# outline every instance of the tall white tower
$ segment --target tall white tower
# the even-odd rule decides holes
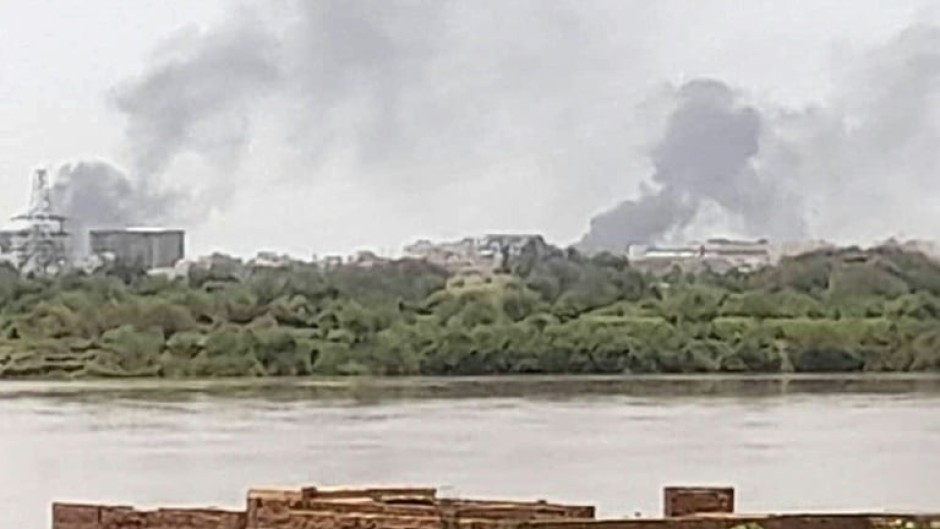
[[[66,218],[55,213],[52,203],[51,183],[46,168],[39,168],[34,173],[29,205],[26,213],[13,218],[19,225],[13,238],[11,247],[15,262],[21,273],[35,275],[53,275],[69,267],[69,234],[64,230]]]

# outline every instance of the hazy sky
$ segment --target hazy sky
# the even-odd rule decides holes
[[[792,178],[774,156],[788,155],[790,143],[754,162],[800,193],[808,236],[860,240],[899,235],[940,239],[940,151],[937,147],[937,86],[933,61],[910,78],[895,73],[903,43],[890,44],[908,27],[940,23],[934,0],[697,1],[583,0],[346,1],[100,0],[0,0],[0,216],[9,217],[25,206],[30,172],[37,166],[101,159],[188,198],[180,210],[165,213],[166,221],[190,229],[191,252],[277,250],[304,256],[369,248],[390,252],[418,237],[447,238],[492,231],[538,231],[562,245],[580,240],[593,216],[637,195],[651,176],[650,150],[665,130],[676,87],[699,77],[725,83],[784,135],[788,115],[815,114],[810,141],[792,149],[801,161]],[[838,133],[819,124],[840,122]],[[734,222],[713,224],[735,232]],[[881,144],[891,153],[878,159]],[[873,117],[887,105],[893,111]]]

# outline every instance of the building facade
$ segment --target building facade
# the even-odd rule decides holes
[[[170,268],[185,257],[185,232],[181,230],[154,228],[128,228],[124,229],[90,230],[90,246],[92,254],[101,255],[120,263],[133,266],[141,266],[147,269]]]
[[[524,247],[532,241],[543,246],[545,242],[540,235],[519,234],[491,234],[478,237],[467,237],[457,241],[439,242],[420,240],[404,248],[404,255],[409,258],[423,260],[454,272],[472,271],[477,272],[493,272],[503,264],[503,259],[517,257]]]
[[[766,240],[738,240],[715,238],[676,247],[636,246],[628,247],[628,257],[635,266],[654,272],[671,270],[675,265],[684,271],[695,272],[707,269],[717,272],[725,272],[732,269],[745,270],[752,270],[773,264],[774,256],[770,243]]]

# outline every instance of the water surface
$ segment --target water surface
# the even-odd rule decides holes
[[[940,378],[895,376],[875,378],[637,378],[454,380],[219,382],[177,383],[0,383],[0,528],[47,528],[52,500],[87,501],[144,505],[214,505],[240,508],[245,490],[253,485],[395,483],[439,486],[442,494],[558,500],[598,504],[603,515],[659,514],[661,487],[668,484],[726,484],[736,486],[740,511],[847,510],[940,510]]]

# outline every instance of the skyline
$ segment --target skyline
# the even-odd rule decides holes
[[[174,191],[191,189],[201,207],[158,223],[188,229],[194,255],[220,251],[244,256],[267,249],[303,257],[367,249],[396,250],[419,238],[443,240],[484,232],[537,232],[560,244],[576,242],[588,229],[590,219],[625,200],[638,198],[651,175],[649,148],[661,138],[675,88],[698,78],[718,79],[775,125],[782,116],[832,109],[832,101],[849,103],[839,121],[870,111],[869,91],[852,76],[867,69],[906,27],[932,27],[939,20],[929,1],[858,2],[849,14],[836,2],[820,3],[812,12],[762,1],[708,8],[689,2],[666,2],[652,6],[639,2],[553,3],[547,14],[530,2],[514,2],[501,9],[465,10],[458,1],[409,12],[302,13],[314,22],[352,20],[351,31],[331,37],[344,44],[327,70],[285,69],[284,84],[256,99],[254,83],[245,101],[186,133],[191,141],[172,153],[158,179]],[[132,125],[155,116],[148,102],[114,96],[140,93],[161,63],[154,56],[181,53],[183,58],[241,21],[256,20],[289,49],[292,32],[283,25],[297,5],[289,0],[272,4],[205,2],[100,2],[87,9],[55,1],[36,4],[14,0],[0,5],[0,117],[0,210],[4,224],[27,200],[30,171],[36,166],[102,160],[128,172],[134,165]],[[903,108],[913,105],[920,120],[898,152],[873,153],[868,138],[843,144],[828,160],[842,181],[791,181],[824,205],[807,205],[808,237],[867,243],[891,237],[937,239],[940,207],[928,198],[940,190],[931,181],[937,167],[937,75],[931,66],[918,93],[901,90],[896,121],[911,123]],[[361,19],[381,29],[416,23],[444,34],[410,40],[394,35],[391,53],[377,52]],[[213,133],[212,127],[239,128],[245,118],[251,122],[235,155],[213,149],[231,138]],[[740,228],[719,218],[700,222],[701,234],[736,235]],[[426,79],[435,80],[435,93],[415,92]],[[322,96],[311,102],[293,92],[299,87]],[[219,154],[234,164],[226,168],[207,160]],[[25,30],[41,26],[56,39]],[[341,81],[323,82],[324,70]],[[205,207],[213,193],[225,196]],[[894,181],[877,173],[895,171]],[[342,116],[321,119],[339,108]],[[884,167],[869,161],[881,154]]]

